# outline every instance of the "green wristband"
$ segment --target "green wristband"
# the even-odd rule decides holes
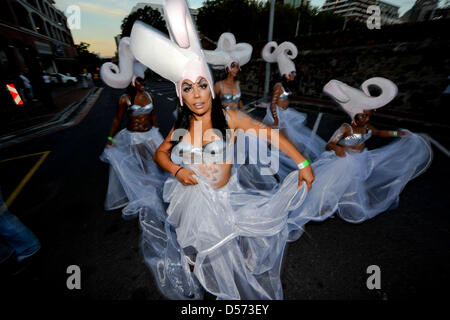
[[[308,159],[306,159],[306,160],[296,165],[298,166],[299,170],[303,169],[309,165],[310,165],[310,163]]]
[[[398,131],[391,131],[391,136],[396,137],[398,136]]]
[[[115,142],[115,139],[110,136],[108,136],[108,140],[113,141],[111,142]]]

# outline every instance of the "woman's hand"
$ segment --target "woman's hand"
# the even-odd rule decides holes
[[[304,181],[308,184],[307,185],[309,191],[312,187],[312,184],[315,179],[313,171],[310,165],[308,165],[308,166],[300,170],[299,169],[298,187],[300,188],[302,184],[303,180]]]
[[[346,153],[344,149],[340,147],[336,147],[335,150],[335,154],[340,157],[345,157],[346,155]]]
[[[176,177],[182,184],[186,186],[190,185],[194,185],[198,184],[198,183],[194,176],[195,174],[195,172],[191,170],[186,168],[181,168],[176,175]]]
[[[404,136],[411,135],[406,131],[397,131],[397,135],[400,136]]]

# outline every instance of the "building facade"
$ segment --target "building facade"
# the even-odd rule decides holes
[[[349,19],[354,19],[362,22],[366,22],[370,15],[367,13],[367,9],[369,6],[376,5],[380,7],[381,11],[381,24],[394,24],[400,22],[398,10],[399,10],[399,7],[382,1],[376,0],[326,0],[322,7],[320,11],[323,12],[332,12],[344,16]]]
[[[443,10],[438,10],[439,0],[416,0],[415,5],[402,16],[402,22],[414,22],[430,20],[436,17],[438,12]]]
[[[3,0],[0,15],[0,72],[3,79],[13,77],[19,73],[23,73],[33,77],[38,77],[44,72],[73,73],[76,62],[75,58],[77,53],[70,30],[64,13],[57,9],[53,0]]]

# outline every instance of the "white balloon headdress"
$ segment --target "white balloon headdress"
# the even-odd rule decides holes
[[[122,81],[130,83],[133,76],[131,71],[129,60],[135,59],[161,76],[173,82],[180,100],[180,104],[183,105],[181,90],[182,82],[187,79],[196,83],[199,77],[205,78],[209,84],[212,96],[214,99],[213,79],[205,59],[198,37],[196,29],[185,0],[164,0],[164,13],[165,19],[170,35],[170,39],[164,34],[150,26],[138,21],[134,24],[128,41],[129,45],[129,51],[123,50],[122,57],[119,49],[120,68],[115,67],[120,70],[116,76],[125,79]],[[121,64],[122,59],[126,60],[123,67],[128,67],[130,70],[123,69]]]
[[[281,76],[288,75],[293,71],[296,71],[295,64],[291,60],[297,56],[298,52],[297,47],[293,43],[285,41],[278,46],[275,40],[267,43],[264,47],[262,51],[262,56],[265,61],[272,63],[277,61],[279,70]],[[274,49],[272,52],[272,48]]]
[[[130,37],[125,37],[120,40],[119,45],[118,51],[119,59],[119,67],[113,63],[109,62],[103,64],[101,68],[100,73],[101,77],[105,83],[111,87],[116,88],[126,88],[134,78],[138,77],[145,78],[144,74],[147,67],[142,64],[136,60],[130,48]]]
[[[251,57],[252,51],[253,49],[251,45],[247,43],[236,43],[235,36],[231,33],[225,32],[220,36],[215,50],[204,50],[205,56],[208,63],[213,65],[213,68],[229,68],[233,62],[237,62],[241,66],[242,66],[249,62]]]
[[[354,88],[338,80],[331,80],[323,87],[323,92],[328,95],[341,106],[346,113],[350,116],[353,122],[356,114],[362,113],[366,110],[370,110],[380,108],[384,106],[394,99],[397,94],[398,90],[397,86],[391,81],[385,78],[379,77],[374,77],[363,82],[360,89]],[[382,91],[380,95],[376,97],[371,96],[369,90],[369,86],[376,86]]]

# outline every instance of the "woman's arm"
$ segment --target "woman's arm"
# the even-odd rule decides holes
[[[228,110],[229,118],[228,125],[235,130],[240,129],[246,132],[256,133],[257,136],[264,138],[286,154],[297,164],[305,164],[306,158],[298,151],[294,145],[277,130],[265,125],[262,123],[250,117],[246,114],[240,111],[232,110]],[[305,180],[308,186],[308,189],[311,189],[312,183],[314,180],[314,175],[310,166],[306,164],[307,165],[303,169],[299,170],[299,187],[303,180]]]
[[[156,114],[155,110],[153,110],[152,109],[151,113],[150,117],[151,115],[152,126],[158,128],[158,126]]]
[[[402,136],[406,134],[406,132],[402,131],[395,131],[383,130],[379,130],[371,125],[366,126],[372,131],[372,135],[373,135],[385,138],[389,137],[393,137]]]
[[[218,82],[216,82],[214,86],[214,90],[216,94],[216,95],[220,97],[221,95],[220,83]]]
[[[245,112],[244,106],[242,100],[240,100],[238,104],[239,109],[243,112]]]
[[[171,138],[175,128],[172,128],[168,135],[155,152],[153,158],[156,163],[163,169],[167,171],[176,177],[179,181],[185,185],[193,185],[198,183],[193,176],[195,173],[191,170],[183,167],[172,162],[170,158],[171,152],[172,143]]]
[[[243,112],[245,112],[245,109],[241,98],[238,103],[238,107],[240,111],[241,110]],[[237,81],[237,87],[239,91],[240,93],[241,91],[241,96],[242,98],[242,93],[240,87],[240,81]]]
[[[156,114],[155,108],[155,104],[153,96],[150,92],[149,95],[151,99],[151,103],[153,103],[153,109],[151,113],[151,116],[152,126],[157,127],[158,127],[157,119]]]
[[[115,117],[114,118],[110,132],[109,137],[114,137],[117,132],[121,122],[123,118],[124,113],[126,109],[127,103],[127,99],[125,95],[122,95],[119,101],[117,112]],[[107,143],[108,145],[112,145],[112,140],[108,139]]]
[[[336,130],[328,142],[326,146],[326,150],[331,150],[335,151],[336,155],[341,157],[345,157],[346,156],[345,149],[337,144],[343,138],[349,135],[350,134],[350,130],[348,125],[344,124],[337,130]]]
[[[273,90],[272,101],[271,100],[270,110],[272,114],[272,116],[274,120],[273,126],[277,127],[278,125],[279,119],[278,121],[277,109],[278,99],[282,91],[281,87],[280,85],[276,85]]]

